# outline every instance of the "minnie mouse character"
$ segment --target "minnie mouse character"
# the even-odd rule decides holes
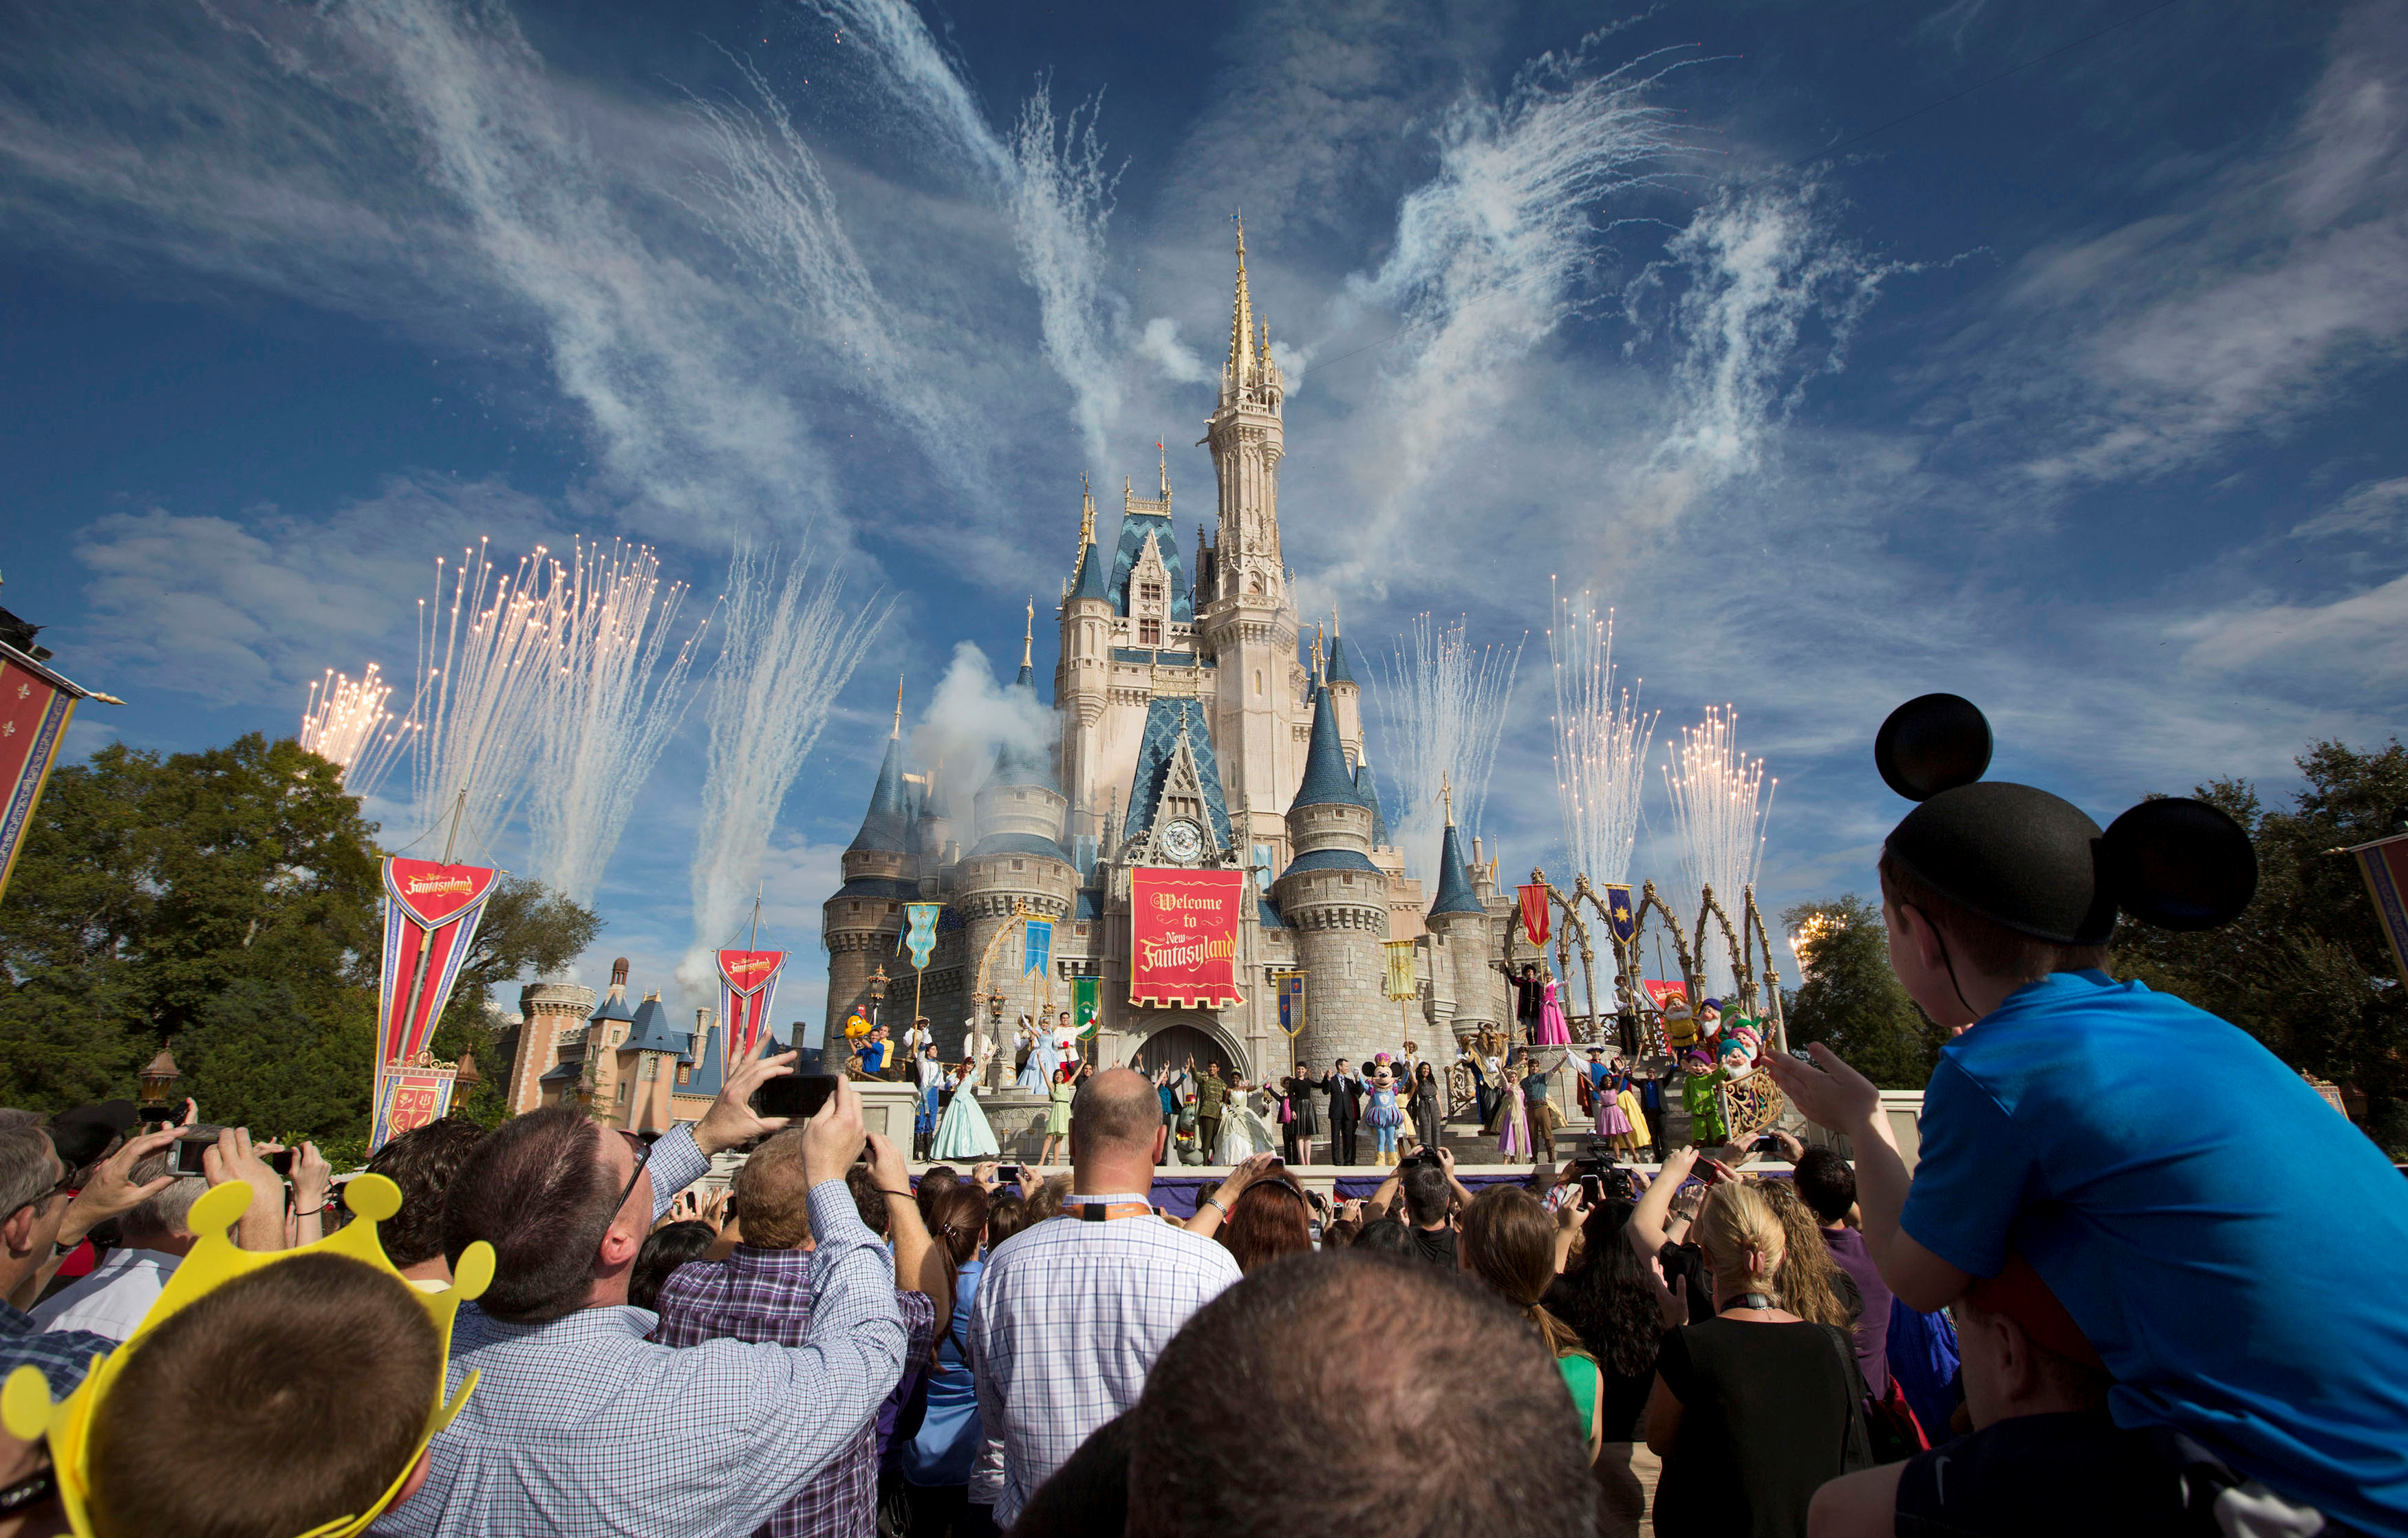
[[[1371,1090],[1366,1118],[1378,1134],[1376,1162],[1383,1166],[1397,1163],[1398,1131],[1404,1119],[1397,1092],[1394,1069],[1386,1053],[1376,1058],[1371,1078]]]

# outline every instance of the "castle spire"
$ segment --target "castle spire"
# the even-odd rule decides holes
[[[890,734],[891,738],[899,740],[903,705],[904,676],[898,672],[897,692],[894,714],[894,724]]]
[[[1228,361],[1229,385],[1232,392],[1243,392],[1254,365],[1254,325],[1247,282],[1241,213],[1232,215],[1237,230],[1236,245],[1237,267],[1231,338]]]
[[[1168,504],[1171,496],[1171,490],[1168,479],[1167,460],[1167,451],[1162,440],[1158,438],[1157,443],[1159,476],[1159,488],[1162,500]]]
[[[1095,543],[1096,508],[1087,475],[1082,474],[1082,501],[1081,540],[1082,548]]]
[[[1024,677],[1031,674],[1032,667],[1033,630],[1034,606],[1032,594],[1027,603],[1024,637],[1024,653],[1021,665]]]

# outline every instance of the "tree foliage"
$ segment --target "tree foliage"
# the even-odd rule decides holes
[[[2297,762],[2305,784],[2287,808],[2267,809],[2249,782],[2219,778],[2193,793],[2223,808],[2250,832],[2259,861],[2259,884],[2249,908],[2233,925],[2202,933],[2177,933],[2127,922],[2117,932],[2116,971],[2174,994],[2248,1030],[2292,1066],[2367,1094],[2366,1129],[2389,1150],[2408,1149],[2408,1002],[2357,861],[2340,850],[2398,833],[2408,811],[2408,751],[2398,739],[2371,753],[2330,741],[2315,744]]]
[[[1784,912],[1784,927],[1799,935],[1803,984],[1785,1000],[1788,1039],[1797,1047],[1819,1040],[1883,1089],[1921,1089],[1926,1084],[1944,1039],[1908,997],[1890,968],[1885,930],[1878,905],[1850,892],[1835,901],[1801,904]]]
[[[380,852],[336,766],[293,743],[251,733],[222,748],[165,757],[115,744],[51,775],[0,909],[0,1103],[48,1110],[135,1092],[135,1074],[169,1040],[205,1117],[342,1145],[366,1136],[381,937]],[[483,1074],[497,1081],[508,1066],[487,998],[501,984],[565,968],[599,932],[595,913],[528,879],[505,877],[489,899],[478,934],[432,1046],[443,1056],[473,1049]],[[466,1110],[499,1119],[499,1083],[470,1093]]]

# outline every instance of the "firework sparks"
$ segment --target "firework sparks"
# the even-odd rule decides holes
[[[321,680],[312,681],[298,736],[300,747],[337,764],[344,790],[363,798],[373,793],[396,762],[414,725],[386,708],[394,690],[380,677],[379,664],[371,662],[358,680],[329,668]]]
[[[1737,928],[1742,891],[1756,881],[1765,843],[1763,829],[1777,782],[1765,777],[1763,762],[1738,751],[1735,739],[1736,711],[1727,706],[1709,709],[1701,725],[1683,729],[1678,746],[1670,746],[1664,773],[1672,805],[1686,887],[1680,910],[1685,924],[1698,912],[1703,889],[1709,886]],[[1733,990],[1731,961],[1718,927],[1696,936],[1699,964],[1710,995]]]
[[[1555,731],[1559,814],[1570,872],[1600,884],[1626,882],[1635,844],[1644,787],[1643,769],[1660,713],[1639,709],[1639,680],[1619,688],[1612,656],[1613,615],[1610,607],[1601,618],[1585,591],[1575,600],[1557,600],[1555,623],[1548,633],[1555,695]]]
[[[1468,643],[1465,619],[1442,627],[1427,613],[1416,618],[1391,655],[1381,658],[1379,699],[1386,723],[1384,742],[1398,770],[1405,805],[1387,808],[1394,836],[1410,868],[1434,887],[1443,816],[1438,803],[1442,783],[1452,788],[1455,819],[1464,833],[1477,836],[1490,777],[1518,669],[1523,643],[1475,648]]]

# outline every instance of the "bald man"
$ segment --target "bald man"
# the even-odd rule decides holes
[[[1029,1496],[1091,1432],[1137,1403],[1153,1362],[1191,1315],[1240,1278],[1238,1266],[1221,1245],[1158,1219],[1149,1202],[1154,1168],[1167,1132],[1156,1090],[1147,1077],[1124,1066],[1091,1076],[1076,1094],[1068,1133],[1074,1184],[1060,1216],[1021,1232],[993,1252],[982,1277],[968,1331],[984,1446],[970,1490],[973,1503],[992,1503],[996,1525],[1009,1529]]]

